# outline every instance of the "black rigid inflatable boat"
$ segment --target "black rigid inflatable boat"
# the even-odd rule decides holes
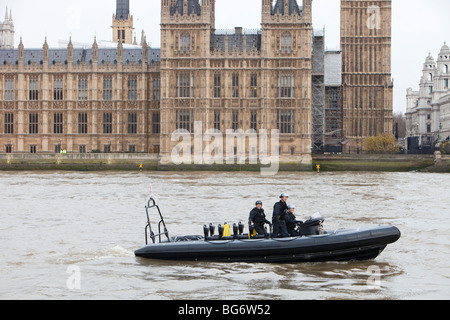
[[[250,236],[242,232],[242,225],[233,227],[233,234],[224,236],[223,227],[219,225],[219,235],[214,235],[213,227],[204,226],[204,235],[175,237],[170,237],[159,207],[151,197],[146,208],[148,224],[145,229],[146,243],[148,245],[134,252],[137,257],[160,260],[193,261],[238,262],[288,263],[305,262],[338,261],[367,260],[374,259],[385,249],[387,245],[396,242],[401,236],[400,230],[395,227],[379,227],[360,229],[343,229],[327,232],[322,229],[323,218],[311,219],[305,222],[299,230],[300,236],[285,238],[273,238],[269,235],[265,237],[261,236]],[[152,207],[159,211],[160,220],[158,224],[158,234],[153,233],[149,217],[149,211]],[[152,243],[147,243],[150,236]]]

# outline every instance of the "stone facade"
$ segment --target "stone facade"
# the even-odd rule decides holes
[[[120,42],[117,49],[98,48],[96,40],[90,50],[74,49],[70,41],[67,49],[49,49],[46,40],[42,50],[25,49],[21,39],[18,50],[0,50],[0,129],[0,152],[35,153],[58,152],[63,148],[69,152],[82,153],[97,150],[104,152],[139,152],[158,151],[159,141],[159,98],[151,94],[154,90],[153,86],[159,78],[159,49],[149,49],[145,44],[141,49],[123,49]]]
[[[408,88],[406,97],[407,101],[406,123],[407,129],[407,136],[419,136],[426,135],[433,136],[433,140],[444,140],[450,136],[450,90],[449,86],[450,76],[450,48],[444,43],[439,53],[437,63],[430,53],[424,63],[422,71],[422,76],[420,80],[420,90],[414,92],[412,88]]]
[[[393,121],[393,83],[391,75],[391,26],[392,0],[367,1],[357,0],[341,0],[341,38],[343,86],[343,125],[344,135],[349,141],[346,147],[346,151],[362,150],[364,139],[369,136],[373,136],[383,133],[392,133]]]
[[[278,152],[282,159],[310,163],[313,131],[313,109],[323,107],[323,134],[330,134],[325,140],[337,146],[346,138],[352,139],[350,152],[364,136],[392,130],[392,83],[390,77],[390,1],[342,1],[343,32],[342,37],[342,83],[340,70],[327,72],[326,56],[330,57],[331,69],[337,69],[333,62],[341,57],[338,52],[325,54],[312,47],[318,39],[313,33],[311,0],[302,0],[301,6],[296,0],[262,0],[261,29],[248,31],[241,28],[222,31],[215,28],[215,0],[165,0],[161,0],[161,49],[148,48],[145,36],[140,46],[127,46],[132,40],[133,20],[129,10],[129,1],[117,1],[117,11],[113,18],[113,39],[117,44],[116,48],[99,47],[95,39],[91,48],[75,48],[71,41],[62,49],[49,49],[46,40],[41,50],[26,49],[21,39],[18,49],[0,49],[0,153],[39,153],[58,152],[63,149],[70,153],[83,153],[98,150],[105,152],[141,152],[160,153],[162,162],[168,162],[178,142],[172,140],[172,133],[182,130],[193,131],[200,122],[202,133],[209,129],[224,133],[279,130],[280,143]],[[384,27],[361,34],[353,32],[361,25],[353,21],[364,21],[369,5],[380,5]],[[246,154],[253,152],[248,145]]]
[[[177,142],[171,141],[168,135],[178,129],[193,131],[193,121],[202,121],[203,133],[208,129],[216,129],[224,133],[228,130],[241,130],[280,129],[280,155],[311,158],[311,81],[312,29],[311,0],[304,0],[302,10],[295,0],[278,0],[274,8],[269,0],[262,1],[262,31],[248,32],[238,28],[230,32],[220,32],[215,29],[215,0],[203,0],[201,5],[195,0],[176,1],[162,0],[161,29],[161,125],[163,134],[161,142],[161,155],[169,157]]]

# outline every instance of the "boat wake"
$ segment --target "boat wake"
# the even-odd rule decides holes
[[[118,245],[108,249],[95,249],[79,251],[70,251],[64,254],[60,254],[51,261],[52,263],[62,265],[68,265],[77,264],[108,259],[119,258],[130,258],[135,256],[133,250],[126,249],[119,245]]]

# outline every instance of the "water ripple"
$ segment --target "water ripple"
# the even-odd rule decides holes
[[[450,198],[443,195],[450,189],[450,179],[444,174],[400,173],[281,173],[275,177],[263,178],[258,173],[183,173],[159,172],[129,173],[22,172],[18,173],[0,173],[0,184],[3,200],[0,204],[0,298],[39,299],[285,299],[444,299],[450,297],[450,260],[450,223],[447,218]],[[165,262],[135,258],[133,252],[144,244],[145,202],[151,188],[165,216],[171,235],[202,234],[202,224],[246,221],[255,200],[262,200],[268,217],[280,193],[289,192],[291,204],[297,205],[299,218],[305,219],[318,211],[326,217],[325,228],[331,230],[346,227],[362,227],[383,224],[395,225],[401,229],[402,237],[399,242],[388,247],[377,260],[362,262],[289,264],[280,265]],[[68,290],[66,283],[69,276],[66,268],[77,265],[81,272],[81,291]],[[379,270],[379,284],[375,287],[368,285],[372,270]]]

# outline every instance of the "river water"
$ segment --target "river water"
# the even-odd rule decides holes
[[[0,299],[251,299],[450,299],[450,176],[446,174],[400,173],[281,173],[274,177],[262,177],[257,173],[228,173],[194,172],[180,173],[130,172],[86,173],[64,172],[20,172],[16,173],[0,173]],[[146,220],[144,208],[151,189],[161,207],[171,235],[201,234],[204,223],[246,222],[255,200],[262,200],[268,216],[281,191],[290,193],[289,203],[297,206],[297,216],[303,220],[318,212],[326,218],[325,230],[383,225],[396,225],[402,232],[402,239],[390,246],[375,260],[362,262],[289,264],[275,265],[270,264],[165,262],[140,259],[134,256],[134,251],[145,244],[144,231]]]

